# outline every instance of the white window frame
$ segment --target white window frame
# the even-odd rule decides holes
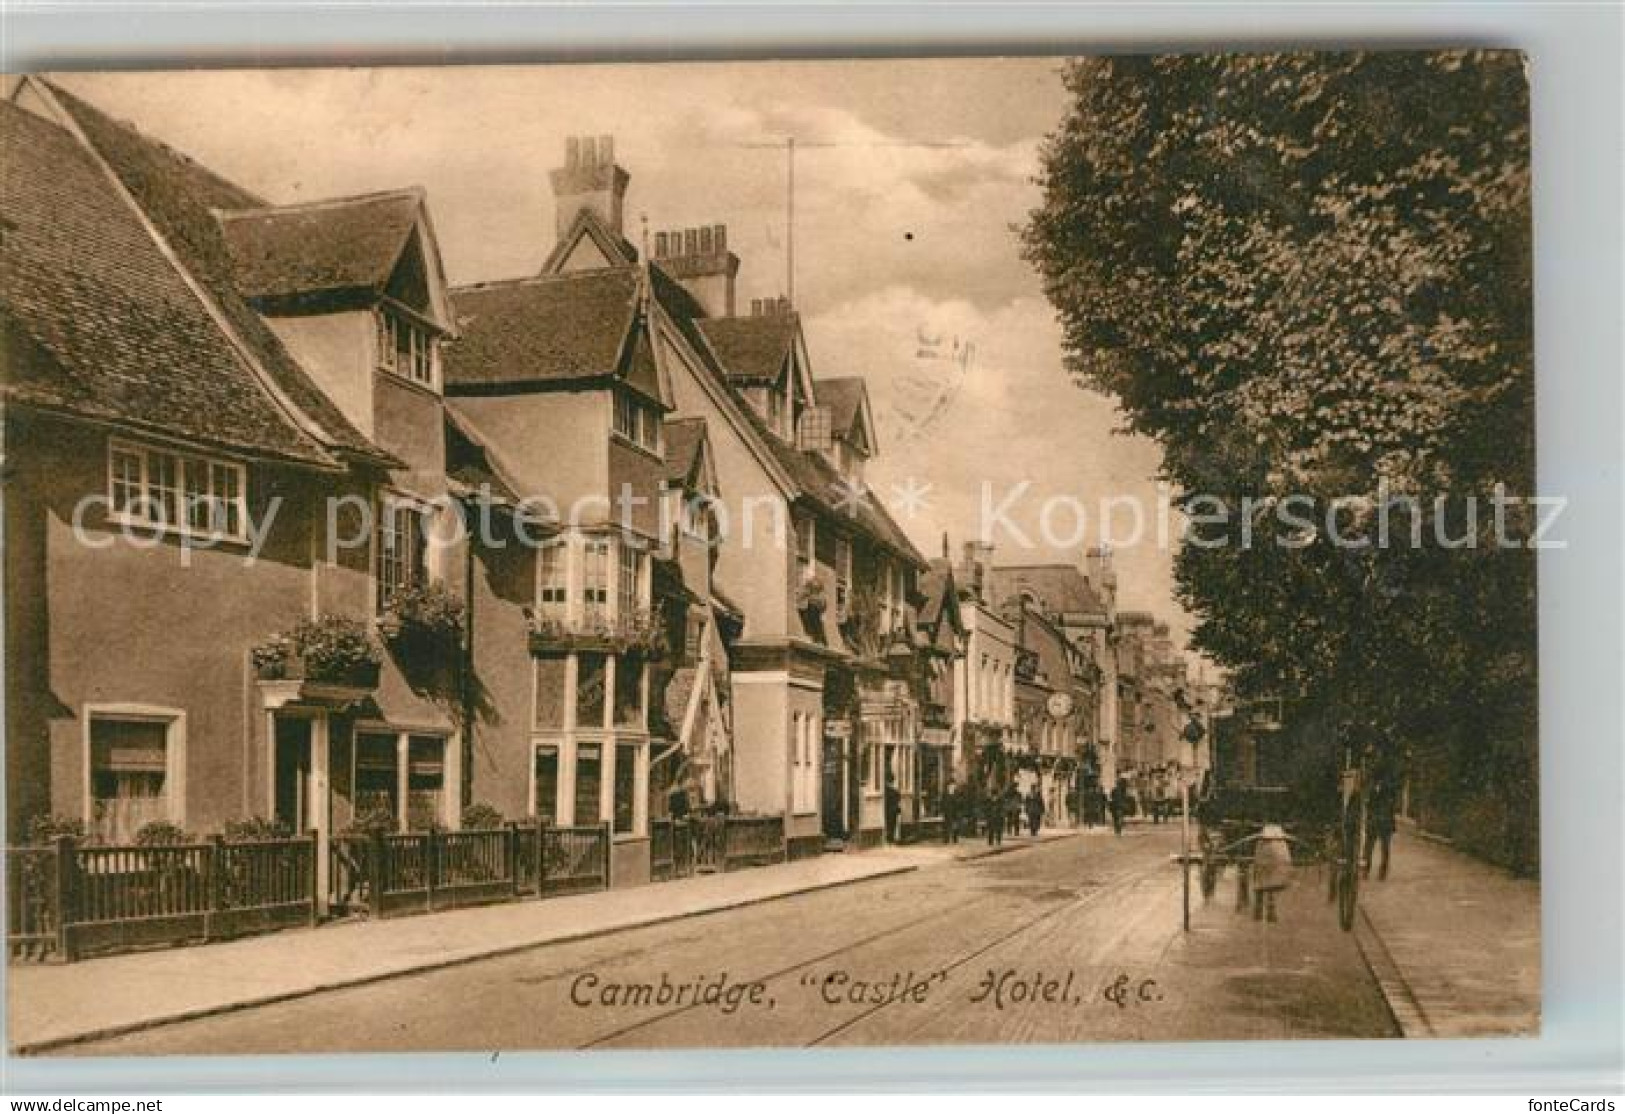
[[[455,736],[438,727],[405,726],[374,720],[360,720],[355,723],[351,737],[349,779],[352,795],[356,785],[361,735],[392,739],[395,748],[396,808],[396,825],[399,832],[409,832],[410,743],[413,738],[438,740],[442,747],[441,760],[442,778],[439,822],[448,829],[454,828],[457,815],[455,804],[460,798],[461,771],[455,763],[456,750],[453,744]]]
[[[81,707],[82,817],[87,829],[94,823],[94,772],[93,722],[97,720],[128,721],[165,724],[165,804],[169,822],[184,829],[186,813],[186,776],[187,712],[182,708],[134,703],[87,703]]]
[[[611,433],[613,437],[631,446],[657,456],[663,453],[663,423],[659,409],[647,400],[630,391],[622,389],[613,392]]]
[[[106,491],[109,501],[109,520],[120,524],[214,541],[248,543],[248,480],[246,464],[229,458],[146,444],[114,437],[108,439],[106,457]],[[206,480],[205,500],[210,504],[228,508],[235,513],[237,529],[202,529],[190,524],[186,482],[188,466],[200,467]],[[162,457],[173,463],[173,486],[164,490],[173,492],[175,521],[141,512],[155,509],[151,493],[155,457]],[[121,456],[137,459],[136,496],[129,509],[120,509],[117,491],[121,482],[129,486],[129,479],[121,480],[114,461]],[[230,476],[236,492],[228,499],[214,495],[216,479],[223,476]]]
[[[382,304],[375,310],[375,343],[377,367],[404,381],[439,393],[441,382],[439,342],[434,329],[403,308],[391,302]],[[403,328],[410,330],[408,349],[408,368],[400,368],[396,331]],[[423,364],[419,374],[420,357]]]
[[[419,501],[397,493],[385,493],[378,500],[378,516],[373,535],[373,567],[375,608],[381,613],[388,605],[394,589],[414,585],[425,585],[431,581],[429,545],[431,510]],[[416,520],[421,551],[416,558],[411,557],[415,550],[408,550],[402,564],[403,578],[386,592],[386,559],[385,534],[397,538],[396,519],[397,514],[409,514]],[[414,559],[419,566],[415,569],[410,567]]]
[[[548,540],[537,550],[536,576],[536,608],[539,616],[561,622],[568,621],[573,597],[570,590],[572,538],[562,537]],[[548,595],[556,595],[557,599],[550,599]]]
[[[816,539],[817,528],[815,520],[811,515],[795,519],[793,527],[794,537],[794,554],[798,582],[810,582],[816,575],[817,548]],[[805,553],[803,553],[803,526],[805,526]]]

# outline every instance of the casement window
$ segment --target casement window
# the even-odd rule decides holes
[[[374,730],[356,732],[352,778],[355,815],[380,812],[392,818],[398,830],[420,831],[445,822],[447,795],[445,764],[447,741],[443,736]]]
[[[589,730],[600,730],[604,729],[607,695],[606,688],[608,671],[606,654],[601,653],[583,652],[576,655],[575,722],[577,727]]]
[[[835,543],[836,602],[839,613],[844,614],[849,602],[853,571],[853,553],[851,541],[844,537],[837,537]]]
[[[385,499],[380,504],[377,535],[377,602],[380,609],[387,607],[397,589],[424,583],[426,576],[427,536],[427,513],[416,506],[395,500]]]
[[[815,523],[811,518],[802,518],[795,521],[796,567],[799,580],[803,582],[811,580],[814,574]]]
[[[624,619],[636,614],[642,608],[642,576],[645,554],[623,539],[618,549],[616,586],[618,615]]]
[[[561,538],[543,545],[538,554],[538,596],[539,610],[543,617],[562,621],[567,616],[569,567],[567,542]]]
[[[379,309],[376,314],[378,363],[382,369],[425,386],[434,387],[437,381],[437,345],[433,333],[425,326],[389,309]]]
[[[559,747],[545,744],[536,746],[534,762],[534,815],[551,822],[558,816],[558,797],[560,773]]]
[[[589,617],[606,618],[608,610],[608,592],[610,540],[601,538],[588,538],[583,542],[582,549],[583,558],[582,585],[584,613]]]
[[[616,744],[615,750],[613,798],[613,831],[618,834],[634,833],[637,818],[636,799],[637,767],[641,748],[634,744]]]
[[[662,417],[659,409],[651,403],[625,391],[617,391],[614,396],[613,430],[616,435],[629,442],[654,453],[662,452]]]
[[[246,469],[242,464],[111,440],[108,459],[109,498],[114,515],[120,520],[217,538],[246,540]]]
[[[578,825],[588,825],[600,823],[602,819],[601,796],[603,746],[596,743],[578,743],[576,750],[574,823]]]
[[[87,828],[92,841],[109,844],[128,844],[147,823],[178,822],[180,801],[171,773],[180,756],[170,749],[179,745],[174,733],[175,720],[156,717],[129,717],[91,714],[89,721],[89,812]]]
[[[616,659],[613,711],[613,726],[642,729],[644,724],[644,662],[636,656],[622,655]]]

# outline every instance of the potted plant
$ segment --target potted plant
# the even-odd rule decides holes
[[[463,601],[438,582],[403,585],[392,593],[378,621],[379,632],[386,641],[399,648],[444,652],[460,647],[465,626],[466,610]]]
[[[827,606],[827,595],[822,581],[816,577],[810,577],[799,584],[796,590],[795,609],[800,613],[810,616],[821,614]]]
[[[303,621],[290,632],[274,636],[253,649],[252,656],[260,680],[297,680],[365,688],[376,688],[381,655],[365,624],[343,616],[326,615]]]

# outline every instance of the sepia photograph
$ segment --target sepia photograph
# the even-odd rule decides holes
[[[6,1019],[13,1056],[108,1057],[1539,1037],[1542,1009],[1536,556],[1562,535],[1563,500],[1536,489],[1529,67],[1518,50],[1464,49],[15,73],[0,88],[0,403],[3,419]]]

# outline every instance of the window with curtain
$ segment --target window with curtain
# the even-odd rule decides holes
[[[355,751],[354,805],[357,814],[378,811],[395,817],[398,825],[400,815],[397,736],[392,733],[362,732],[356,736]]]
[[[605,654],[584,652],[577,655],[576,714],[575,726],[579,729],[594,730],[602,729],[605,725],[607,667]]]
[[[618,614],[623,620],[637,613],[641,608],[641,574],[645,555],[632,545],[623,540],[618,550],[617,571],[617,602]]]
[[[602,745],[597,743],[582,743],[577,746],[575,800],[575,824],[588,825],[601,823]]]
[[[442,737],[414,735],[408,739],[408,790],[406,824],[409,830],[420,831],[444,823],[445,761],[446,740]]]
[[[624,655],[617,659],[615,674],[614,725],[618,727],[642,728],[644,723],[643,680],[646,665],[639,657]]]
[[[539,612],[543,617],[562,621],[567,615],[568,587],[568,549],[565,541],[559,539],[546,542],[538,552],[538,600]]]
[[[387,607],[395,592],[401,588],[422,583],[426,575],[427,530],[425,512],[405,503],[384,499],[380,507],[377,537],[377,602],[380,609]]]
[[[168,777],[168,746],[169,722],[160,720],[133,720],[96,717],[91,722],[91,799],[90,835],[93,841],[112,844],[128,844],[145,824],[171,820]]]
[[[532,664],[535,671],[535,711],[534,726],[540,729],[560,730],[565,727],[565,699],[567,688],[567,657],[535,657]]]
[[[586,617],[602,619],[607,617],[608,601],[609,563],[610,540],[602,538],[588,538],[583,543],[583,606]]]
[[[615,833],[633,833],[635,829],[635,800],[636,774],[639,746],[627,744],[617,744],[615,751],[614,787],[613,804],[614,808],[613,825]]]
[[[535,804],[535,815],[549,822],[554,821],[558,814],[558,795],[560,763],[558,746],[542,745],[536,748],[534,760]]]

